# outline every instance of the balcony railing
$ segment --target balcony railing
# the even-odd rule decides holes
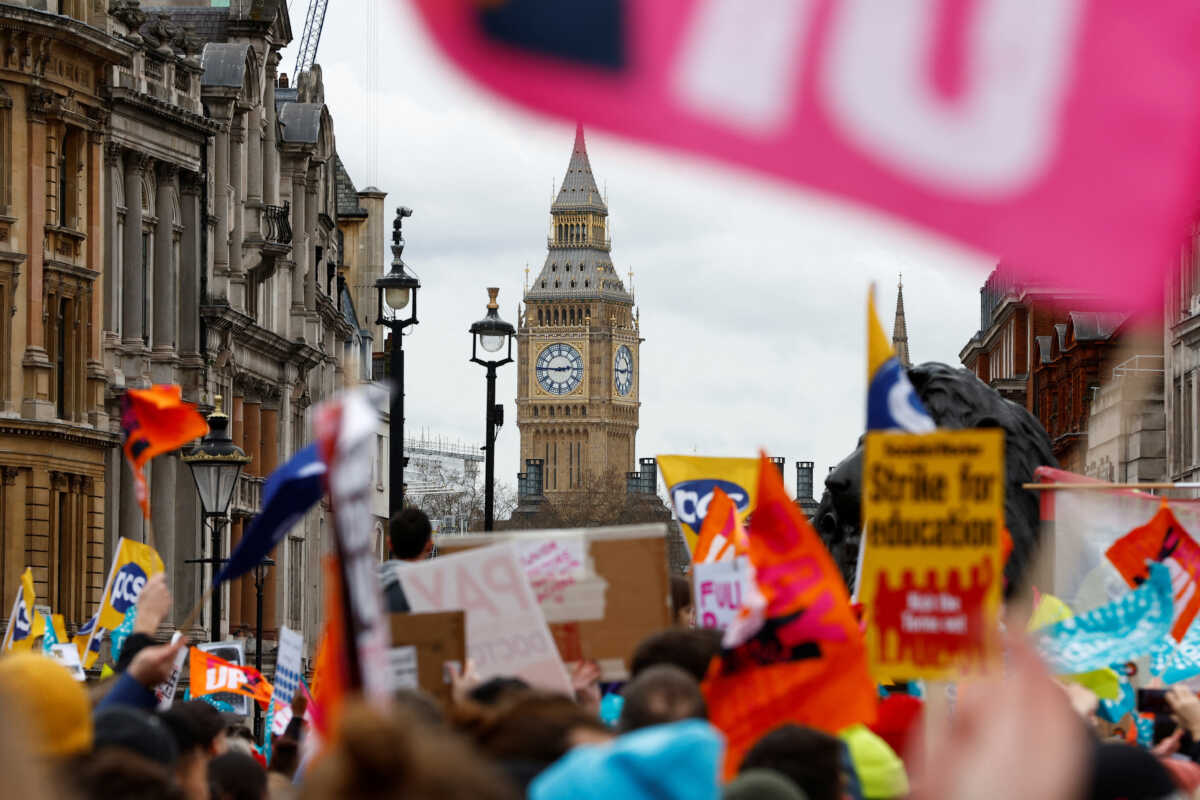
[[[263,237],[265,241],[276,244],[284,245],[292,243],[292,230],[290,226],[290,204],[285,202],[282,206],[264,205],[262,217]]]

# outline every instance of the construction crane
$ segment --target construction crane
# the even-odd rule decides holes
[[[319,42],[329,0],[309,0],[304,29],[299,46],[294,73],[297,77],[303,72],[312,67],[315,62]]]

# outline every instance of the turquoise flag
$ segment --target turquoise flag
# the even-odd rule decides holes
[[[111,631],[110,636],[112,658],[114,665],[119,661],[121,651],[126,640],[133,630],[134,623],[136,616],[137,607],[136,603],[128,608],[120,625]]]
[[[1097,711],[1098,716],[1111,723],[1117,723],[1126,715],[1134,712],[1136,703],[1136,693],[1127,676],[1123,665],[1113,665],[1112,669],[1118,674],[1118,683],[1120,694],[1117,700],[1100,699]]]
[[[1039,631],[1037,647],[1053,674],[1073,674],[1092,671],[1136,659],[1155,650],[1169,633],[1173,620],[1173,595],[1169,569],[1161,563],[1153,562],[1149,565],[1149,579],[1139,587],[1114,601],[1089,612],[1066,619]]]
[[[42,647],[44,653],[51,653],[53,646],[59,643],[56,632],[54,628],[53,621],[50,615],[43,614],[45,622],[45,633],[43,639]]]

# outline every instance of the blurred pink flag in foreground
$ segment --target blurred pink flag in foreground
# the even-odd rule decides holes
[[[1176,260],[1200,198],[1200,5],[1191,0],[885,0],[412,0],[444,53],[475,79],[518,103],[646,141],[688,150],[861,202],[1001,257],[1024,275],[1101,293],[1124,307],[1160,308],[1164,271]]]

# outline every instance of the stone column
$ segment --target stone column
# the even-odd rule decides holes
[[[245,237],[244,214],[245,190],[245,176],[243,168],[246,114],[244,109],[237,109],[235,113],[230,135],[230,149],[229,180],[233,190],[232,207],[230,211],[231,240],[229,246],[229,268],[230,272],[229,303],[236,309],[246,312],[245,293],[245,281],[242,246]]]
[[[319,209],[318,193],[319,183],[319,168],[313,167],[309,169],[305,185],[305,213],[308,253],[308,273],[305,281],[304,294],[304,303],[307,310],[312,311],[316,310],[316,288],[321,279],[322,264],[316,263],[315,247],[317,240],[317,217]]]
[[[199,306],[202,301],[200,294],[200,276],[204,266],[200,262],[200,241],[205,232],[201,229],[200,198],[204,177],[191,173],[181,175],[181,206],[183,227],[180,251],[180,262],[177,266],[179,277],[178,351],[182,356],[199,358]]]
[[[248,205],[254,205],[261,204],[263,199],[263,107],[254,107],[247,114],[246,180],[246,188],[245,197]]]
[[[144,518],[136,498],[136,494],[133,475],[127,464],[121,464],[120,477],[119,526],[116,532],[118,537],[123,537],[141,542],[145,542]],[[153,463],[148,468],[152,474],[153,468]],[[151,482],[154,476],[150,474],[148,478]]]
[[[47,132],[45,114],[53,97],[49,91],[30,87],[28,91],[28,163],[27,184],[28,216],[25,222],[25,251],[28,255],[22,279],[25,296],[26,346],[22,360],[23,387],[21,413],[24,417],[36,419],[54,419],[57,410],[49,395],[51,365],[46,351],[43,315],[43,262],[46,215]]]
[[[155,458],[148,467],[152,472],[152,481],[150,487],[151,518],[155,523],[155,545],[165,565],[174,565],[176,558],[176,530],[171,523],[174,519],[176,503],[177,473],[179,466],[177,453],[162,454]]]
[[[309,258],[306,216],[306,197],[304,181],[304,170],[302,166],[292,175],[292,215],[291,224],[293,233],[292,248],[292,256],[294,264],[292,286],[292,312],[303,311],[305,294],[305,279]],[[293,328],[292,338],[303,338],[303,327]]]
[[[125,196],[126,204],[122,292],[122,343],[126,348],[144,349],[143,293],[144,295],[142,252],[141,242],[143,221],[142,204],[142,176],[148,164],[148,158],[141,154],[130,151],[126,154],[125,174]]]
[[[251,459],[244,469],[245,474],[261,478],[264,474],[262,467],[261,408],[261,403],[256,397],[246,396],[243,403],[243,425],[244,451]]]
[[[268,475],[275,470],[278,464],[279,449],[278,445],[279,423],[278,395],[264,401],[261,413],[261,450],[263,474]],[[277,606],[279,588],[277,584],[277,577],[284,554],[285,545],[281,545],[276,551],[273,558],[277,565],[269,568],[265,572],[263,615],[264,638],[276,638],[277,626]]]
[[[121,311],[122,275],[123,265],[120,258],[120,244],[117,237],[118,221],[116,198],[121,193],[118,188],[123,186],[122,149],[120,145],[110,142],[105,148],[105,179],[108,183],[107,201],[105,207],[105,235],[106,259],[104,301],[104,330],[119,333],[122,327]]]
[[[178,169],[172,165],[161,164],[157,171],[155,212],[158,220],[153,239],[154,257],[153,279],[151,295],[152,321],[152,341],[154,353],[159,357],[168,357],[174,354],[177,341],[176,304],[178,295],[178,284],[173,245],[174,233],[172,195],[174,191],[174,179]],[[168,373],[154,375],[155,381],[170,382],[173,376]]]
[[[266,76],[263,105],[265,124],[263,144],[263,197],[266,204],[280,205],[280,165],[276,134],[277,122],[275,100],[275,86],[277,78],[277,68],[281,58],[279,52],[272,50],[266,59]]]
[[[214,238],[213,257],[215,278],[227,278],[229,269],[229,242],[231,218],[229,196],[230,174],[229,159],[230,143],[229,124],[231,120],[230,109],[214,105],[210,111],[216,121],[225,123],[218,131],[215,138],[215,196],[213,200],[216,223]]]

